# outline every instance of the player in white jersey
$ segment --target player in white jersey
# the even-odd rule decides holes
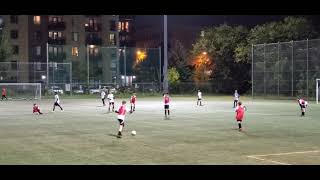
[[[112,104],[112,110],[114,113],[114,94],[113,96],[112,92],[110,92],[107,97],[107,98],[109,101],[109,106],[108,110],[110,113],[110,108]]]
[[[57,92],[55,92],[55,97],[54,95],[55,101],[53,107],[53,111],[55,111],[55,106],[61,107],[60,108],[62,112],[63,110],[63,109],[60,104],[60,100],[59,96]]]
[[[202,92],[199,90],[198,91],[198,92],[197,96],[198,94],[197,105],[201,104],[199,105],[202,106]],[[199,104],[199,102],[200,102],[200,103]]]
[[[106,94],[104,90],[102,88],[101,93],[101,98],[103,105],[104,107],[105,105],[105,98]]]
[[[239,100],[240,95],[238,94],[237,90],[235,90],[234,95],[234,104],[233,108],[236,108],[237,104]]]

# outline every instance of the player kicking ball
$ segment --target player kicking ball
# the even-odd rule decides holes
[[[53,107],[53,113],[55,111],[55,107],[58,106],[61,110],[62,112],[63,110],[63,109],[60,104],[60,100],[59,96],[57,92],[55,92],[55,96],[53,97],[55,97],[55,101]]]
[[[164,105],[165,113],[165,117],[166,119],[169,115],[170,117],[170,112],[169,108],[170,98],[168,93],[165,93],[163,97],[164,97]]]
[[[135,105],[136,99],[136,95],[134,92],[130,99],[131,109],[131,111],[135,111]]]
[[[233,108],[236,108],[237,104],[239,100],[240,95],[238,94],[237,90],[235,90],[234,95],[234,101]]]
[[[126,101],[122,101],[122,105],[120,106],[118,110],[115,111],[116,114],[117,112],[117,118],[119,122],[119,130],[117,136],[119,138],[123,137],[122,136],[122,131],[125,125],[124,120],[125,122],[125,118],[126,112],[130,112],[131,115],[132,111],[129,110],[126,106]]]
[[[198,97],[197,102],[197,107],[198,105],[202,106],[202,93],[199,89],[198,91],[198,95],[197,93]]]
[[[110,92],[107,97],[108,101],[109,99],[109,105],[108,110],[110,113],[110,108],[112,105],[112,112],[114,112],[114,94],[113,96],[112,92]]]
[[[33,106],[33,114],[36,113],[37,114],[41,114],[39,115],[44,114],[40,111],[40,107],[34,103]]]
[[[236,120],[238,124],[238,127],[239,131],[242,131],[242,124],[241,124],[244,117],[244,114],[246,110],[246,107],[242,105],[242,101],[241,103],[239,100],[238,105],[235,110],[236,114]]]
[[[301,109],[301,116],[305,116],[306,109],[308,105],[308,102],[301,98],[296,99],[298,100],[298,103]]]

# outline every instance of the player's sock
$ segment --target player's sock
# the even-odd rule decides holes
[[[131,105],[131,110],[132,112],[133,108]]]
[[[242,127],[240,122],[238,122],[238,126],[240,130]]]
[[[170,115],[170,110],[168,108],[168,115]]]
[[[305,112],[302,112],[302,116],[306,115],[305,114]]]
[[[165,110],[165,116],[167,116],[167,110]]]

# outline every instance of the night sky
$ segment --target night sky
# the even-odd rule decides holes
[[[287,15],[168,15],[168,33],[170,39],[177,39],[181,41],[186,46],[190,46],[199,35],[199,32],[203,27],[219,25],[225,23],[229,25],[242,25],[250,27],[272,21],[278,21],[283,19]],[[137,39],[139,45],[144,45],[143,41],[150,41],[150,36],[144,35],[152,33],[155,35],[151,37],[157,39],[157,41],[162,41],[163,23],[163,15],[136,15],[135,22],[136,29]]]

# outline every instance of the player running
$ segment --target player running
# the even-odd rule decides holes
[[[167,119],[167,113],[169,117],[170,113],[169,107],[170,99],[170,98],[168,93],[165,93],[163,97],[164,97],[164,102],[165,116]]]
[[[242,102],[238,102],[238,105],[235,110],[236,114],[236,118],[235,116],[237,123],[238,121],[238,125],[239,131],[242,131],[242,127],[241,123],[244,117],[244,114],[246,110],[246,107],[242,105]]]
[[[101,98],[103,105],[104,107],[105,105],[105,98],[106,94],[104,90],[102,88],[101,93]]]
[[[238,94],[237,90],[235,90],[234,95],[234,103],[233,108],[236,108],[237,104],[239,100],[240,95]]]
[[[40,111],[40,107],[38,105],[37,106],[35,102],[33,105],[33,113],[37,113],[41,115],[42,114],[44,114]]]
[[[109,105],[108,110],[110,113],[110,108],[112,104],[112,110],[114,113],[114,94],[113,96],[112,92],[110,92],[107,97],[108,101],[109,99]]]
[[[6,96],[7,96],[7,93],[6,88],[2,88],[2,99],[1,99],[2,101],[5,97],[6,100],[8,100]]]
[[[55,107],[57,106],[60,107],[61,111],[63,111],[63,109],[60,104],[60,100],[59,96],[57,92],[55,92],[55,97],[54,95],[55,101],[53,107],[53,113],[55,111]]]
[[[301,98],[296,99],[298,100],[299,105],[301,109],[301,116],[305,116],[306,109],[308,105],[308,102]]]
[[[130,112],[131,115],[132,111],[129,110],[126,106],[126,101],[122,101],[122,105],[120,106],[118,110],[117,110],[114,112],[118,114],[117,117],[117,118],[119,122],[119,130],[117,136],[119,138],[123,137],[122,136],[122,132],[123,128],[125,125],[124,120],[125,122],[125,118],[126,112]]]
[[[201,104],[199,105],[202,106],[202,92],[199,90],[198,91],[198,92],[197,96],[198,94],[197,105]],[[200,102],[200,103],[199,104],[199,102]]]
[[[134,92],[130,99],[131,109],[131,111],[135,111],[135,105],[136,99],[136,95]]]

